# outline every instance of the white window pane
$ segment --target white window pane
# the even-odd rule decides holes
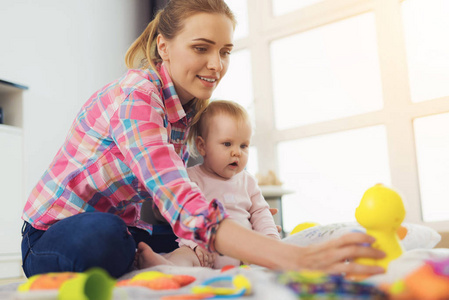
[[[236,40],[238,39],[247,37],[249,32],[248,19],[248,14],[247,1],[245,0],[225,0],[226,3],[233,12],[237,20],[237,24],[234,35],[234,39]]]
[[[246,170],[250,173],[255,176],[257,174],[258,170],[258,155],[257,148],[253,146],[252,146],[250,147],[249,148],[249,157],[248,162],[246,168]]]
[[[212,95],[212,99],[219,100],[231,100],[237,102],[247,109],[254,123],[254,108],[253,106],[254,102],[252,88],[251,61],[250,51],[247,49],[235,51],[231,54],[231,61],[227,73],[223,78]]]
[[[273,14],[275,16],[283,15],[307,6],[323,1],[324,0],[272,0],[272,4]]]
[[[403,2],[402,6],[402,10],[406,42],[406,46],[409,74],[412,102],[418,102],[441,97],[449,95],[449,51],[449,41],[447,32],[449,28],[449,1],[445,0],[408,0]]]
[[[279,174],[280,180],[284,183],[284,187],[295,191],[295,193],[283,196],[283,211],[284,229],[289,232],[298,224],[304,222],[315,222],[323,225],[338,222],[355,221],[355,210],[358,205],[365,190],[377,183],[390,184],[390,178],[385,127],[382,125],[280,143],[278,147]]]
[[[428,222],[435,221],[449,220],[449,130],[449,113],[415,119],[414,123],[420,186],[423,220]]]
[[[383,105],[376,37],[374,18],[373,14],[368,13],[303,33],[274,41],[271,45],[271,65],[273,77],[274,104],[276,128],[282,129],[364,113],[381,109]]]

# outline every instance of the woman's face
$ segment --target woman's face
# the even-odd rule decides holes
[[[159,35],[157,41],[159,53],[163,60],[169,72],[180,100],[183,105],[187,103],[194,98],[203,99],[209,99],[212,93],[228,69],[230,51],[233,49],[233,24],[227,16],[220,14],[199,13],[189,17],[185,20],[183,29],[171,40],[167,40],[161,35]]]

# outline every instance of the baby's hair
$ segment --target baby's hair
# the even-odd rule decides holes
[[[158,34],[161,34],[165,39],[170,40],[176,37],[179,32],[183,29],[184,21],[189,17],[199,13],[223,14],[229,18],[235,29],[236,24],[236,20],[234,15],[224,0],[170,0],[164,9],[158,11],[154,19],[149,23],[144,31],[134,42],[128,50],[125,56],[125,62],[128,68],[138,68],[145,69],[150,68],[155,71],[159,78],[161,77],[156,68],[156,64],[162,61],[161,57],[158,52],[156,43]],[[191,106],[198,112],[202,111],[209,101],[194,99]]]
[[[221,114],[229,116],[233,118],[238,122],[251,122],[248,114],[244,107],[237,103],[232,101],[224,100],[216,100],[212,101],[199,112],[197,114],[196,119],[192,121],[189,132],[187,140],[188,141],[191,155],[194,157],[198,156],[195,146],[195,141],[198,136],[202,137],[206,139],[208,134],[208,130],[210,126],[210,120],[214,117]]]

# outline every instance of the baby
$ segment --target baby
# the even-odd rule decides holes
[[[212,101],[201,115],[199,121],[191,127],[190,142],[194,142],[198,153],[203,157],[203,163],[187,169],[190,179],[198,185],[208,200],[217,199],[223,204],[228,214],[236,221],[246,227],[276,239],[280,239],[278,232],[268,205],[262,195],[255,178],[245,170],[248,160],[249,147],[252,134],[252,129],[248,114],[243,107],[236,103],[229,101]],[[181,239],[179,241],[180,248],[164,256],[176,265],[212,267],[218,269],[226,265],[241,265],[240,261],[229,257],[213,254],[202,248],[192,241]]]

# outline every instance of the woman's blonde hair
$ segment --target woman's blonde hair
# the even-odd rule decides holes
[[[199,13],[224,14],[231,20],[235,29],[236,21],[235,16],[226,3],[222,0],[170,0],[164,9],[158,11],[154,19],[149,23],[144,31],[134,42],[128,50],[125,56],[125,62],[128,68],[138,68],[145,69],[150,68],[155,71],[159,78],[161,77],[156,68],[156,63],[162,60],[158,52],[156,43],[157,37],[160,33],[167,40],[173,39],[183,28],[184,24],[184,20],[193,15]],[[197,112],[201,112],[210,100],[201,100],[195,99],[192,104]],[[193,121],[195,122],[200,117],[196,115]]]
[[[218,115],[223,114],[229,116],[233,118],[238,122],[251,122],[248,114],[244,107],[237,103],[232,101],[224,100],[216,100],[211,102],[206,106],[204,106],[202,110],[197,113],[197,120],[191,123],[190,129],[187,140],[189,144],[191,156],[195,157],[199,155],[196,150],[195,143],[197,137],[201,137],[206,139],[208,134],[208,130],[210,126],[210,120],[214,117]]]

